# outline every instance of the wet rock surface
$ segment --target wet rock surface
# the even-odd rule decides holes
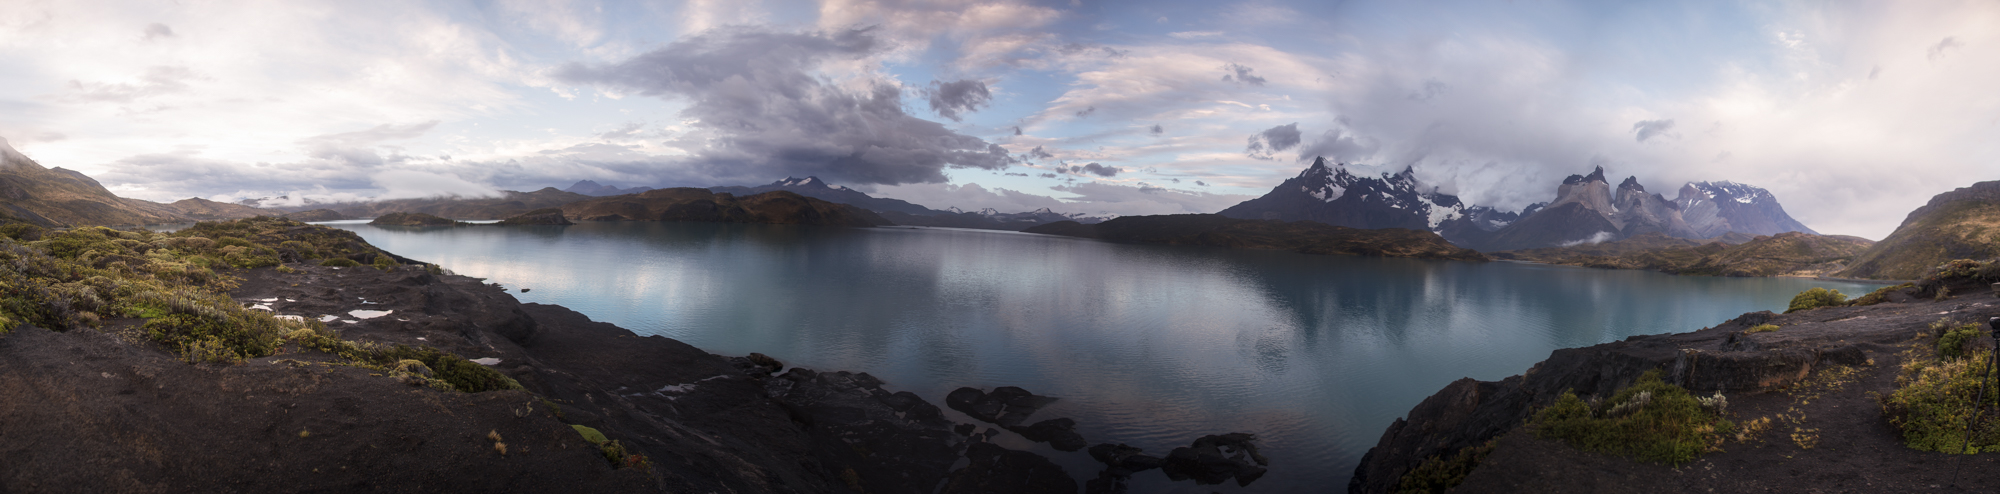
[[[966,467],[953,472],[939,494],[956,494],[1075,493],[1079,489],[1076,481],[1054,463],[1039,455],[1023,451],[1011,450],[986,442],[978,442],[969,446],[964,456],[971,461]]]

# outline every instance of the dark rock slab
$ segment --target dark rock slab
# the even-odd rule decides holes
[[[1073,419],[1065,418],[1057,418],[1036,423],[1031,426],[1011,429],[1032,441],[1048,443],[1057,450],[1068,452],[1078,451],[1088,445],[1087,441],[1079,434],[1074,431],[1076,423]]]
[[[968,465],[952,472],[939,492],[943,494],[1018,494],[1051,493],[1074,494],[1079,486],[1060,466],[1039,455],[1030,452],[1011,450],[986,442],[978,442],[968,447],[964,456],[971,461]]]
[[[1198,439],[1189,447],[1176,448],[1168,455],[1162,468],[1169,478],[1177,481],[1192,479],[1199,485],[1210,485],[1222,483],[1233,478],[1239,486],[1247,486],[1267,473],[1268,459],[1259,453],[1254,444],[1255,436],[1247,433],[1232,433],[1228,434],[1204,436]]]

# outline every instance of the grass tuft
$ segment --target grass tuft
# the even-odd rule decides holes
[[[1678,465],[1690,462],[1705,452],[1718,450],[1724,438],[1731,436],[1734,424],[1720,416],[1712,404],[1708,406],[1683,388],[1661,381],[1661,371],[1655,369],[1645,373],[1633,384],[1619,391],[1603,403],[1591,405],[1571,392],[1565,392],[1555,404],[1536,413],[1529,425],[1539,437],[1559,439],[1584,450],[1629,456],[1644,461]]]

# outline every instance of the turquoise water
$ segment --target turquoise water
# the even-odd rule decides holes
[[[938,404],[956,386],[1015,386],[1062,399],[1033,418],[1072,417],[1090,442],[1124,442],[1160,456],[1205,434],[1252,431],[1273,461],[1269,475],[1246,488],[1171,483],[1155,470],[1134,477],[1134,492],[1285,492],[1342,490],[1355,465],[1388,424],[1445,384],[1462,377],[1493,380],[1520,373],[1555,349],[1604,343],[1633,335],[1696,330],[1756,310],[1782,310],[1793,294],[1816,286],[1863,294],[1873,286],[1797,279],[1728,279],[1496,262],[1429,261],[1124,244],[1019,233],[949,229],[853,228],[681,223],[591,223],[567,226],[388,229],[335,221],[383,249],[505,285],[522,301],[559,304],[642,334],[661,334],[725,356],[762,352],[794,365],[818,369],[865,371]],[[1049,455],[1082,482],[1102,468],[1083,453],[1063,453],[1007,435],[1002,444]]]

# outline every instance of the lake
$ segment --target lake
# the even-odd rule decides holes
[[[1757,309],[1782,311],[1795,293],[1821,286],[1857,296],[1875,286],[1785,278],[1712,278],[1502,262],[1472,262],[1305,255],[1285,252],[1123,244],[1012,232],[919,228],[864,228],[633,222],[514,227],[380,228],[356,222],[329,222],[392,252],[504,285],[522,301],[558,304],[645,335],[664,335],[722,355],[768,354],[796,367],[867,372],[942,407],[946,393],[958,387],[1016,386],[1061,399],[1029,420],[1070,417],[1090,442],[1128,443],[1158,457],[1205,434],[1252,432],[1271,461],[1269,475],[1247,487],[1170,482],[1155,469],[1133,477],[1133,492],[1269,492],[1342,491],[1356,464],[1392,421],[1444,385],[1463,376],[1492,381],[1522,372],[1558,348],[1586,346],[1637,335],[1697,330]],[[1063,453],[1006,432],[998,443],[1047,455],[1082,483],[1103,467],[1082,452]],[[947,408],[958,422],[979,423]]]

